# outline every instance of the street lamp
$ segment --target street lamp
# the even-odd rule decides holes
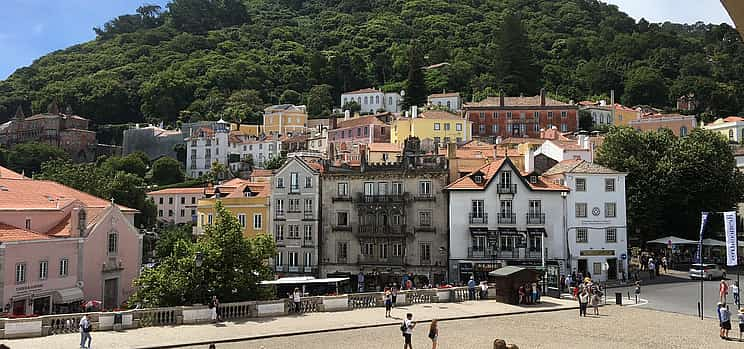
[[[197,251],[194,257],[195,269],[199,269],[202,267],[204,258],[203,254],[201,251]],[[202,278],[199,278],[198,281],[199,283],[197,289],[197,296],[199,297],[202,295],[200,295],[202,287]]]
[[[566,217],[567,213],[566,208],[566,202],[568,193],[564,190],[561,194],[563,205],[563,229],[565,237],[566,249],[566,272],[568,275],[571,271],[571,258],[570,253],[569,238],[568,234]]]

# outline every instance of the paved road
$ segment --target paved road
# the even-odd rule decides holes
[[[734,341],[724,341],[718,338],[717,322],[711,319],[702,321],[694,317],[639,308],[610,306],[601,308],[602,317],[579,318],[576,310],[440,322],[440,332],[439,349],[491,349],[494,338],[502,338],[523,348],[560,348],[583,349],[611,348],[626,349],[671,348],[685,349],[716,348],[742,348],[744,344]],[[291,348],[314,349],[381,349],[400,348],[403,343],[397,324],[391,326],[306,335],[217,344],[217,349],[280,349]],[[413,349],[426,349],[432,347],[427,335],[429,323],[423,323],[414,330]],[[193,349],[206,349],[207,345],[187,347]]]
[[[642,284],[640,307],[650,308],[663,311],[672,312],[696,316],[698,315],[698,303],[700,299],[700,281],[680,278],[678,282],[643,286]],[[720,280],[703,281],[703,293],[704,301],[703,316],[713,318],[717,317],[715,310],[719,299],[719,292],[718,294]],[[624,297],[624,305],[628,302],[627,295],[630,291],[631,299],[631,303],[635,302],[633,293],[634,287],[626,287],[628,288],[609,289],[608,302],[614,302],[614,292],[622,292]],[[729,293],[728,300],[732,313],[736,313],[736,307],[733,303],[733,298]],[[736,275],[729,275],[730,280],[726,280],[731,284],[736,280]],[[742,280],[744,283],[744,276]]]

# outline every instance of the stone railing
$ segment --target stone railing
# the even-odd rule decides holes
[[[211,309],[205,305],[139,309],[116,312],[87,313],[94,331],[124,330],[134,328],[158,326],[176,326],[184,324],[195,324],[212,322]],[[15,319],[0,318],[0,339],[11,338],[37,337],[78,331],[78,324],[82,314],[63,314]],[[332,296],[302,297],[300,313],[316,312],[328,312],[380,307],[384,307],[384,292],[371,292]],[[266,301],[251,301],[220,304],[218,310],[221,319],[227,321],[251,318],[284,316],[290,315],[295,311],[293,302],[288,299]],[[468,299],[468,287],[458,287],[443,289],[424,289],[398,292],[396,303],[402,305],[444,302],[460,302]],[[494,289],[488,289],[490,295]],[[479,299],[479,291],[476,295]]]

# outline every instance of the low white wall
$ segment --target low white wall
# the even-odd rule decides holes
[[[211,319],[211,309],[207,307],[202,308],[196,308],[192,309],[188,308],[183,308],[182,312],[183,318],[183,324],[191,324],[210,321]]]
[[[407,299],[406,294],[401,292],[402,293],[398,293],[396,299],[396,304],[405,304],[407,303],[406,300]]]
[[[322,302],[324,311],[343,311],[349,309],[348,302],[348,296],[329,296],[322,298]]]
[[[42,320],[19,320],[13,321],[13,320],[5,322],[5,338],[28,337],[37,337],[42,335]]]
[[[438,289],[437,292],[437,294],[439,302],[449,302],[450,298],[450,294],[451,294],[450,290],[446,289],[442,290],[443,289]]]
[[[99,318],[99,323],[98,330],[109,330],[113,329],[114,319],[114,314],[112,313],[113,314],[100,315]]]
[[[285,314],[285,304],[282,300],[282,302],[272,303],[259,303],[257,306],[257,315],[260,317],[265,316],[269,316],[280,315]]]

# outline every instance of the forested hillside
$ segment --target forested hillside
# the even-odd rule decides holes
[[[728,25],[692,25],[637,23],[615,7],[593,0],[272,0],[174,0],[165,8],[142,6],[136,14],[120,16],[96,29],[98,39],[38,58],[31,67],[20,69],[0,84],[0,122],[13,116],[20,105],[26,114],[43,111],[50,102],[71,106],[74,112],[102,123],[154,120],[174,121],[223,117],[227,119],[242,118],[244,122],[256,121],[259,109],[267,103],[312,101],[311,115],[329,114],[331,96],[335,102],[341,91],[373,86],[397,91],[403,88],[411,62],[422,62],[425,66],[447,62],[442,68],[425,71],[428,91],[461,91],[468,99],[482,97],[504,88],[509,94],[533,94],[542,86],[561,97],[576,100],[607,94],[613,88],[623,103],[673,106],[678,95],[694,93],[706,118],[738,113],[744,109],[744,51],[738,34]],[[419,59],[408,59],[414,53]]]

